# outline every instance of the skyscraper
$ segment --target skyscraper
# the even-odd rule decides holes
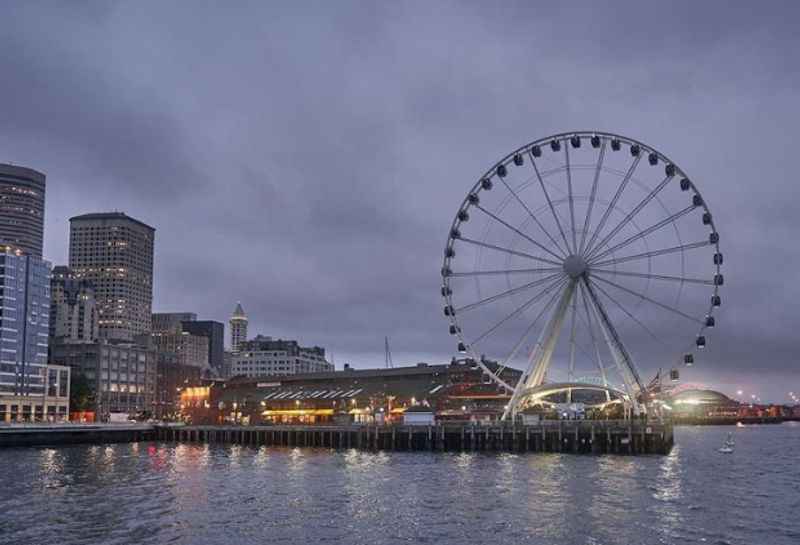
[[[229,321],[229,323],[231,330],[231,352],[238,352],[241,343],[247,341],[247,335],[248,319],[242,307],[240,301],[236,306],[233,314]]]
[[[86,279],[76,279],[68,267],[58,266],[53,268],[50,285],[49,337],[51,343],[55,341],[71,343],[88,343],[95,342],[98,338],[98,319],[94,289],[93,285]]]
[[[208,363],[218,374],[222,375],[224,368],[224,324],[219,322],[206,320],[182,321],[182,330],[193,335],[202,336],[208,338]]]
[[[154,237],[155,229],[144,223],[119,212],[83,214],[70,219],[70,233],[69,266],[76,278],[90,280],[94,286],[98,310],[99,336],[104,339],[130,341],[136,335],[149,332],[151,327]]]
[[[0,163],[0,245],[9,245],[16,249],[20,249],[24,254],[42,258],[45,194],[45,175],[33,169]]]
[[[173,332],[180,332],[182,329],[182,322],[197,320],[197,314],[190,312],[178,312],[174,313],[152,313],[152,332],[157,332],[162,333],[170,331]]]
[[[0,313],[2,320],[0,331],[0,403],[4,414],[6,404],[11,403],[16,407],[16,401],[44,395],[45,369],[47,363],[50,292],[50,263],[21,252],[4,249],[0,256]],[[26,407],[30,418],[31,401],[23,401],[21,405],[24,413]],[[15,396],[10,401],[5,396]]]

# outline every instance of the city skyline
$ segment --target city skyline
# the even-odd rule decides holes
[[[237,29],[237,37],[209,47],[201,38],[217,11],[205,7],[187,17],[177,5],[165,7],[163,23],[152,22],[147,8],[125,7],[73,10],[19,5],[11,8],[22,21],[38,20],[58,47],[43,47],[34,37],[10,28],[0,39],[4,51],[22,51],[25,55],[0,54],[0,69],[11,76],[0,94],[10,120],[0,131],[1,159],[47,174],[44,258],[56,265],[67,263],[68,217],[117,209],[156,228],[153,312],[188,309],[225,324],[236,300],[246,307],[251,331],[325,346],[339,365],[382,366],[384,336],[389,335],[395,362],[447,361],[456,350],[441,311],[439,266],[450,222],[471,183],[505,152],[532,140],[565,130],[598,128],[638,137],[674,158],[701,187],[715,214],[725,246],[726,300],[704,359],[684,377],[733,394],[740,389],[770,400],[787,402],[785,390],[798,390],[793,336],[795,285],[766,271],[765,263],[791,270],[800,260],[792,242],[795,212],[791,147],[798,113],[790,101],[797,83],[796,61],[781,53],[792,31],[784,11],[767,9],[753,15],[738,7],[695,6],[681,4],[661,18],[672,39],[654,40],[621,9],[554,12],[511,7],[503,14],[467,8],[443,34],[421,15],[396,6],[359,15],[363,24],[321,9],[291,35],[249,13],[226,10],[221,29]],[[581,38],[599,17],[610,35],[631,32],[625,47],[615,40]],[[569,60],[547,47],[569,29]],[[774,95],[766,101],[757,82],[770,81]],[[433,18],[446,15],[445,7],[431,7]],[[301,16],[284,5],[284,18]],[[110,48],[88,47],[100,40]]]

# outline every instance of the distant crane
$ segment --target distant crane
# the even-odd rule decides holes
[[[389,344],[388,336],[386,336],[385,339],[385,365],[387,369],[389,368],[393,368],[393,364],[392,357]]]

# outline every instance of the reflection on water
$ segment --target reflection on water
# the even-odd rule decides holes
[[[682,428],[677,432],[679,445],[669,456],[635,457],[464,453],[392,452],[159,443],[145,443],[0,450],[0,544],[79,543],[225,544],[272,543],[392,544],[396,543],[591,544],[750,543],[800,544],[800,526],[795,515],[800,506],[800,474],[796,454],[800,449],[800,425],[754,427],[736,431],[736,453],[725,457],[716,452],[729,428]]]

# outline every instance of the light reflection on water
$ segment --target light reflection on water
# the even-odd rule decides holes
[[[177,543],[181,544],[306,543],[358,544],[430,543],[555,544],[769,543],[779,545],[800,543],[800,526],[795,515],[800,506],[799,425],[755,427],[736,431],[736,453],[725,457],[716,452],[729,428],[683,428],[677,431],[679,444],[669,456],[637,457],[463,453],[333,451],[326,449],[276,448],[224,445],[149,443],[2,450],[0,456],[0,544],[36,543]]]

